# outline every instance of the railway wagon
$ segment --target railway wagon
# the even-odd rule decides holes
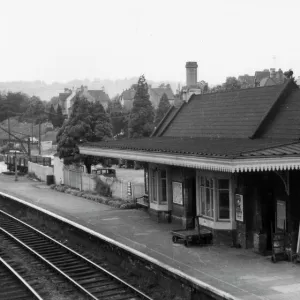
[[[27,173],[28,171],[28,157],[23,154],[18,154],[14,155],[10,154],[7,154],[5,157],[5,164],[7,165],[7,169],[12,172],[16,171],[15,170],[15,160],[17,160],[17,170],[23,173]]]
[[[42,165],[47,166],[51,166],[51,158],[47,157],[37,156],[32,156],[29,158],[25,155],[21,153],[22,154],[18,153],[14,154],[7,154],[5,157],[5,164],[7,165],[7,169],[12,172],[16,171],[15,170],[15,159],[17,159],[17,170],[23,173],[27,173],[28,171],[28,161]]]

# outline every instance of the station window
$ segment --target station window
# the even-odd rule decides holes
[[[144,171],[144,178],[145,190],[145,194],[148,195],[149,191],[149,172],[148,168],[145,168]]]
[[[161,195],[161,202],[166,202],[167,200],[167,174],[166,170],[161,170],[160,175],[160,179]]]
[[[156,169],[152,171],[152,192],[153,190],[152,197],[152,201],[157,202],[157,192],[158,188],[157,183],[157,177],[158,173]]]
[[[229,188],[229,180],[225,179],[222,179],[218,180],[218,199],[219,213],[218,218],[222,220],[226,220],[230,219],[230,207]]]
[[[152,169],[151,176],[151,189],[152,193],[151,197],[151,201],[166,204],[167,200],[167,171],[163,169]]]
[[[201,213],[202,215],[210,218],[214,218],[214,183],[213,179],[201,176],[200,179],[200,193]]]

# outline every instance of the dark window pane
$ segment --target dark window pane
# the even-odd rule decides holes
[[[200,191],[201,203],[201,214],[204,215],[205,215],[205,191],[204,187],[201,187]]]
[[[208,187],[209,187],[209,180],[207,179],[205,179],[205,186]]]
[[[229,189],[229,180],[225,179],[220,179],[222,180],[218,180],[219,185],[219,189]]]
[[[230,217],[229,197],[229,191],[225,191],[227,190],[223,191],[219,191],[219,218],[222,219],[229,219]]]
[[[165,179],[166,177],[166,171],[165,170],[161,170],[161,179]]]
[[[211,208],[211,212],[210,216],[213,217],[214,217],[214,206],[213,193],[213,189],[210,189],[210,197],[211,201],[210,202]]]
[[[210,189],[207,188],[205,189],[206,193],[206,216],[210,216],[211,214],[210,199]]]
[[[204,179],[201,175],[200,180],[200,185],[203,186],[204,186]]]
[[[161,183],[161,189],[162,197],[161,201],[163,202],[167,201],[167,193],[166,180],[162,180]]]

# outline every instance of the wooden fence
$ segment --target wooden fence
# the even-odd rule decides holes
[[[105,177],[101,175],[93,175],[85,173],[78,169],[71,169],[67,167],[64,167],[64,184],[73,188],[78,189],[82,191],[91,191],[95,190],[96,184],[95,180],[95,176],[99,176],[102,181],[106,182],[110,186],[112,193],[113,197],[131,200],[139,197],[143,196],[145,192],[144,188],[144,184],[136,184],[126,181],[120,180],[116,178],[109,177]]]

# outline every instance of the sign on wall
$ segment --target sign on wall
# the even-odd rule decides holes
[[[285,229],[286,215],[286,205],[285,201],[277,200],[277,228],[280,229],[284,230]]]
[[[244,217],[243,202],[243,195],[239,194],[235,194],[235,205],[236,217],[236,221],[244,222],[242,221],[244,221]]]
[[[173,198],[173,203],[181,205],[183,205],[183,198],[182,183],[180,182],[174,182],[173,180],[172,184]]]

